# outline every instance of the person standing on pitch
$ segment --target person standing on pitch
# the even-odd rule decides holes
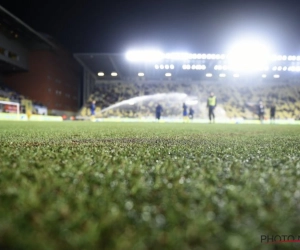
[[[192,107],[190,107],[189,110],[189,117],[192,121],[194,117],[194,111]]]
[[[260,122],[263,123],[265,111],[264,106],[262,101],[260,101],[258,105],[258,114]]]
[[[207,106],[209,113],[209,119],[211,124],[212,120],[212,118],[214,123],[215,121],[215,117],[214,110],[217,104],[217,99],[213,92],[211,92],[209,98],[207,100]]]
[[[161,113],[163,110],[162,106],[159,104],[156,106],[156,118],[159,122],[161,115]]]
[[[96,105],[96,101],[92,101],[91,106],[90,105],[91,116],[94,116],[95,114]]]
[[[184,102],[182,107],[183,109],[183,120],[184,122],[187,121],[188,115],[187,109],[189,108],[187,106]]]
[[[270,110],[270,123],[275,123],[275,118],[276,108],[275,104],[272,104]]]

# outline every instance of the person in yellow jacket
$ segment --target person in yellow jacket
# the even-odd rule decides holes
[[[215,121],[215,117],[214,110],[217,104],[217,99],[213,92],[212,93],[211,91],[210,96],[207,100],[207,106],[209,113],[209,119],[211,124],[212,120],[212,118],[214,123]]]

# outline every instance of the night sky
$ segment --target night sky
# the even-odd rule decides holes
[[[134,48],[157,48],[166,52],[175,51],[181,51],[195,53],[226,53],[226,49],[233,41],[246,36],[260,37],[270,43],[277,53],[300,54],[300,0],[287,0],[283,1],[273,0],[237,0],[233,1],[225,0],[152,0],[142,1],[124,0],[120,1],[92,0],[54,0],[50,1],[34,0],[26,1],[2,0],[0,4],[9,11],[36,30],[51,35],[72,52],[107,52],[118,53]]]

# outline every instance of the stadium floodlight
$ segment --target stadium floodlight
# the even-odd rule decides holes
[[[216,58],[217,60],[221,59],[221,55],[220,54],[216,54],[215,56],[215,60]]]
[[[186,69],[189,70],[191,69],[191,65],[186,65]]]
[[[174,70],[173,69],[175,68],[173,64],[171,64],[170,67],[170,69]]]
[[[287,56],[285,55],[283,55],[282,58],[282,60],[285,60],[283,61],[287,60]]]
[[[187,65],[185,64],[183,64],[182,67],[183,70],[186,70],[187,69]]]
[[[220,59],[224,60],[225,58],[226,60],[226,55],[225,54],[221,54]]]
[[[201,59],[202,57],[202,55],[201,54],[197,54],[196,60],[197,59]]]
[[[196,65],[192,65],[192,70],[195,70],[196,69]]]
[[[272,77],[276,78],[280,78],[280,75],[276,74]]]
[[[202,65],[202,70],[205,70],[206,69],[206,65]]]
[[[296,59],[298,61],[300,61],[300,56],[297,56]]]
[[[227,55],[230,68],[233,70],[245,72],[253,72],[261,69],[268,65],[272,58],[271,55],[270,46],[257,39],[251,39],[247,39],[234,44]]]
[[[239,76],[239,74],[235,73],[234,75],[233,73],[233,77],[238,78]]]
[[[212,77],[212,73],[206,73],[206,77]]]
[[[164,65],[162,63],[160,66],[160,69],[164,69]]]
[[[159,69],[159,65],[157,63],[155,66],[155,69]]]
[[[202,65],[197,64],[196,66],[196,70],[201,70],[202,69]]]
[[[228,70],[228,66],[227,65],[223,65],[222,68],[224,70]]]
[[[167,77],[171,77],[173,75],[170,73],[165,73],[166,78]]]
[[[278,70],[277,69],[277,66],[273,66],[272,69],[274,71]]]
[[[262,74],[262,78],[266,78],[268,76],[266,74]]]
[[[144,73],[143,72],[139,72],[138,75],[139,77],[143,77],[144,75]]]
[[[104,76],[105,75],[104,72],[98,72],[98,76]]]
[[[117,72],[112,72],[111,75],[112,76],[114,77],[118,75]]]
[[[202,54],[202,59],[206,59],[207,57],[207,55],[206,54]]]
[[[164,55],[164,59],[173,60],[177,60],[182,61],[186,60],[193,59],[193,54],[188,53],[184,52],[176,52],[172,53],[167,53]]]
[[[279,71],[283,70],[282,69],[282,66],[278,66],[277,69]]]
[[[169,65],[166,64],[165,67],[165,69],[169,69]]]
[[[133,51],[128,51],[126,54],[126,59],[133,62],[158,62],[164,59],[164,54],[161,52],[157,50],[131,50]]]
[[[286,71],[287,70],[287,66],[284,66],[283,69],[283,71]]]
[[[223,78],[227,76],[226,75],[225,73],[221,73],[220,75],[219,73],[219,77]]]

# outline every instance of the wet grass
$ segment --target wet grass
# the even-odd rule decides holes
[[[261,244],[261,235],[300,235],[300,126],[195,124],[92,123],[85,122],[61,123],[0,122],[0,249],[181,249],[290,249],[297,246],[291,243],[276,245]]]

